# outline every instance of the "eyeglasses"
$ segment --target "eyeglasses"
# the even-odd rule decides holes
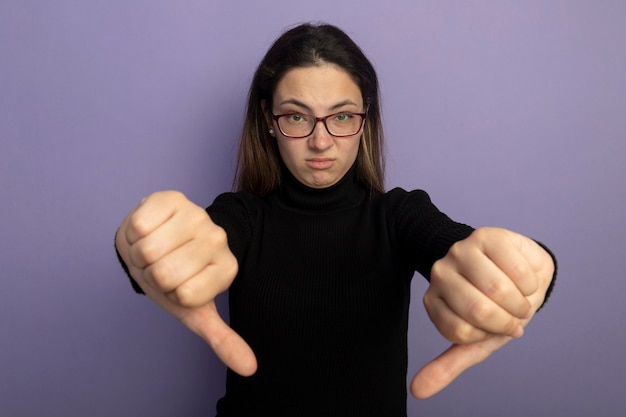
[[[346,137],[356,135],[362,128],[364,124],[366,113],[339,112],[323,117],[318,117],[310,115],[298,113],[292,113],[277,115],[272,114],[272,118],[276,121],[281,133],[286,137],[291,138],[303,138],[312,134],[318,122],[322,122],[329,134],[335,137]]]

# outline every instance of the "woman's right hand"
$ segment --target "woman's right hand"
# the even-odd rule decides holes
[[[128,214],[121,224],[116,237],[116,246],[131,275],[149,298],[165,310],[177,318],[187,327],[206,341],[225,364],[240,375],[249,376],[256,371],[257,365],[255,356],[248,344],[221,319],[214,301],[215,297],[229,288],[238,271],[237,261],[229,248],[225,231],[214,223],[203,208],[189,201],[183,194],[173,191],[156,192],[146,198]]]

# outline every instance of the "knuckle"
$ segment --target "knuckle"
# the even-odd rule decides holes
[[[146,268],[148,275],[154,286],[163,292],[168,292],[172,290],[174,286],[172,283],[173,280],[174,270],[168,262],[158,262]]]
[[[180,202],[186,200],[185,196],[182,192],[175,190],[165,190],[163,191],[159,191],[155,193],[150,196],[167,202],[174,203]]]
[[[224,229],[220,227],[214,227],[211,232],[211,239],[214,245],[218,247],[227,247],[228,244],[228,240],[227,235]]]
[[[190,202],[184,209],[188,218],[189,222],[194,225],[197,229],[201,229],[205,224],[208,216],[204,210],[200,207]]]
[[[442,305],[446,305],[445,301],[441,297],[438,291],[432,287],[434,286],[429,286],[425,292],[422,298],[422,302],[424,307],[429,314],[438,314],[442,309]]]
[[[446,262],[441,259],[432,264],[431,270],[430,283],[436,285],[440,282],[444,280],[447,275],[446,271],[448,270]]]
[[[145,236],[150,232],[151,228],[151,224],[147,216],[141,212],[137,211],[130,216],[127,227],[129,232],[130,232],[137,236]]]
[[[228,260],[226,263],[226,275],[231,281],[237,275],[238,271],[238,263],[235,257],[231,252],[227,258]]]
[[[463,241],[458,241],[451,246],[448,251],[448,255],[454,259],[458,259],[462,256],[463,248]]]
[[[519,325],[519,321],[515,320],[509,320],[508,325],[507,324],[505,333],[508,334],[509,334],[515,331]]]
[[[186,199],[185,195],[181,192],[176,190],[169,190],[164,192],[167,196],[169,198],[176,200],[186,200]]]
[[[498,229],[489,227],[480,227],[482,228],[475,229],[469,237],[468,239],[473,242],[476,246],[480,247],[484,247],[487,243],[494,240],[498,235]]]
[[[452,333],[448,340],[454,343],[461,343],[461,344],[473,342],[475,339],[475,328],[468,323],[464,322],[460,323],[454,328]]]
[[[476,323],[480,323],[489,322],[494,316],[494,312],[487,302],[481,301],[480,300],[475,302],[469,307],[468,312],[468,317],[470,317],[472,321]]]
[[[144,239],[136,244],[133,248],[133,256],[135,260],[146,265],[150,265],[154,263],[161,257],[162,249],[160,245],[150,239]]]
[[[526,264],[522,262],[517,262],[510,267],[511,274],[515,277],[523,278],[530,274],[530,269],[527,264]]]
[[[180,306],[187,308],[193,308],[197,307],[201,304],[198,299],[196,291],[188,285],[181,285],[174,290],[177,299]]]
[[[510,288],[507,283],[500,279],[498,279],[493,281],[487,290],[487,296],[493,300],[503,300],[507,298],[510,294]]]
[[[478,240],[484,240],[490,232],[490,229],[485,227],[483,227],[475,230],[472,234],[473,237]]]

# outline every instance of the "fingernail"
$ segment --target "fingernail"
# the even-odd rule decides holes
[[[524,334],[524,328],[520,323],[516,329],[513,335],[514,338],[521,338]]]

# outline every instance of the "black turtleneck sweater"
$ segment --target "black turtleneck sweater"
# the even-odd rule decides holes
[[[468,236],[474,229],[452,221],[434,206],[425,192],[395,189],[384,194],[370,192],[358,183],[353,168],[339,183],[327,189],[317,190],[302,185],[285,170],[281,188],[262,199],[246,193],[221,194],[207,210],[212,220],[226,230],[230,247],[239,262],[239,272],[229,292],[231,326],[250,344],[258,359],[258,371],[252,377],[242,377],[228,370],[226,395],[217,403],[218,416],[298,416],[359,416],[406,417],[407,328],[411,278],[416,270],[427,278],[432,264],[445,255],[452,244]]]

